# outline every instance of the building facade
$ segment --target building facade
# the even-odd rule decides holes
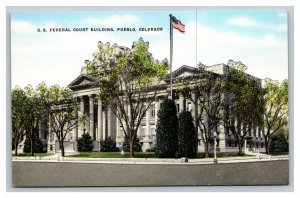
[[[101,151],[101,142],[109,137],[116,141],[117,147],[121,147],[125,140],[125,136],[118,120],[111,109],[104,105],[101,100],[96,97],[99,91],[99,87],[93,86],[96,81],[96,79],[88,75],[86,67],[82,67],[80,75],[72,82],[68,86],[72,91],[72,97],[76,98],[78,103],[77,113],[79,117],[83,115],[88,118],[84,125],[79,125],[67,134],[65,142],[65,150],[77,150],[77,139],[81,137],[83,133],[89,133],[94,141],[94,147],[93,151]],[[165,98],[169,96],[170,90],[169,82],[166,80],[164,88],[158,90],[158,94],[155,101],[151,105],[143,119],[137,135],[142,145],[142,150],[145,151],[154,147],[156,142],[156,126],[160,105]],[[230,132],[226,131],[222,125],[220,125],[216,128],[217,136],[217,150],[221,152],[237,152],[238,148],[233,136]],[[47,152],[59,152],[59,146],[54,133],[49,131],[50,127],[45,127],[40,129],[40,137],[45,145],[47,145]],[[264,150],[264,140],[260,127],[252,127],[247,143],[247,148],[255,148],[259,150]],[[193,103],[176,92],[176,85],[173,89],[174,97],[178,113],[183,110],[191,111],[192,115],[195,116],[195,109],[197,108]],[[196,72],[196,68],[184,65],[172,72],[173,81],[179,81],[183,79],[187,79],[192,76]],[[219,64],[207,67],[208,71],[215,73],[219,75],[224,75],[226,64]],[[198,152],[204,152],[204,145],[200,134],[202,129],[198,127]],[[213,144],[213,136],[212,139],[211,144]],[[214,146],[210,146],[211,150]]]

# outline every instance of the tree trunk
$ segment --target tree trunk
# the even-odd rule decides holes
[[[34,156],[33,145],[33,137],[31,136],[30,140],[31,138],[31,156]]]
[[[240,142],[243,142],[239,140],[238,142],[239,156],[242,156],[243,155],[242,150],[242,143]]]
[[[268,142],[267,138],[265,138],[265,148],[266,154],[269,154],[269,140]]]
[[[61,141],[60,145],[61,149],[61,154],[63,158],[65,155],[64,145],[64,141]]]
[[[134,140],[130,140],[129,142],[130,154],[130,158],[134,158],[135,157],[134,154],[133,144]]]
[[[14,143],[15,147],[15,156],[17,156],[18,144],[16,143]]]
[[[209,156],[209,142],[204,142],[205,152],[205,158],[208,158]]]

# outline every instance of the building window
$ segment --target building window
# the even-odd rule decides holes
[[[152,118],[155,117],[155,105],[151,105],[151,116]]]
[[[177,104],[177,113],[179,113],[179,104]]]

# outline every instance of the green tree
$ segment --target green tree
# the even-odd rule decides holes
[[[12,141],[13,147],[15,154],[15,156],[17,156],[18,148],[19,145],[23,139],[24,138],[26,126],[25,127],[26,110],[27,104],[29,99],[21,88],[17,87],[15,87],[12,92],[11,96],[12,100]]]
[[[57,85],[51,86],[49,89],[43,82],[37,86],[36,93],[38,97],[41,101],[41,105],[44,109],[43,118],[49,122],[50,131],[55,133],[60,147],[62,156],[65,156],[64,143],[65,138],[68,133],[77,126],[78,122],[76,110],[77,110],[77,102],[75,98],[72,98],[70,90],[67,88],[62,88]]]
[[[44,151],[44,147],[41,140],[39,138],[38,131],[34,131],[32,138],[33,139],[27,138],[26,139],[24,143],[24,146],[23,151],[27,153],[30,153],[32,151],[34,153],[43,153]]]
[[[34,88],[30,85],[29,85],[24,88],[24,91],[28,99],[25,106],[25,115],[26,113],[25,119],[25,123],[26,137],[30,143],[30,148],[32,157],[34,154],[35,138],[35,134],[38,133],[41,122],[42,123],[45,110],[41,100],[38,96]]]
[[[266,153],[269,154],[269,145],[273,136],[280,131],[284,131],[287,135],[288,131],[287,127],[288,123],[288,81],[284,80],[280,85],[277,81],[273,81],[270,79],[265,79],[265,93],[264,98],[265,102],[264,111],[264,124],[263,137],[264,135]]]
[[[282,133],[276,133],[276,134],[272,136],[270,141],[269,148],[269,153],[275,153],[284,152],[288,152],[289,150],[289,144],[284,134]]]
[[[236,141],[238,145],[239,151],[239,155],[242,155],[242,146],[249,133],[254,126],[262,126],[262,115],[264,111],[263,107],[264,107],[263,89],[261,85],[261,81],[258,79],[245,73],[247,67],[240,62],[235,62],[230,60],[225,70],[225,89],[226,93],[224,103],[224,118],[223,123],[226,129],[231,132]]]
[[[174,101],[169,99],[165,99],[161,104],[161,108],[158,112],[157,129],[156,134],[156,150],[155,152],[157,157],[162,158],[171,158],[175,157],[177,151],[178,145],[178,123],[177,112],[176,107]]]
[[[86,133],[82,134],[82,138],[81,136],[77,141],[77,147],[79,152],[90,152],[92,151],[94,147],[92,138],[91,137],[88,133]]]
[[[197,153],[197,141],[198,137],[197,136],[197,132],[193,122],[193,118],[191,114],[191,112],[185,111],[184,111],[180,113],[179,118],[178,140],[178,152],[179,156],[184,157],[195,158]]]
[[[124,47],[119,47],[115,44],[111,46],[108,42],[104,45],[99,41],[98,46],[99,51],[93,54],[93,61],[86,61],[88,72],[90,75],[98,79],[99,91],[100,91],[99,96],[103,103],[109,107],[117,118],[124,132],[125,136],[129,143],[130,149],[130,157],[134,157],[134,151],[133,147],[137,134],[138,128],[140,127],[142,120],[150,106],[156,98],[160,85],[161,80],[164,78],[168,69],[166,62],[160,62],[153,59],[151,54],[148,51],[149,47],[149,43],[140,39],[134,43],[131,49]]]
[[[183,96],[191,101],[195,106],[194,112],[196,128],[202,129],[200,131],[201,138],[204,144],[205,157],[209,157],[209,151],[210,141],[213,134],[213,130],[216,130],[219,123],[221,123],[223,106],[224,84],[223,80],[221,76],[217,74],[207,70],[207,67],[199,62],[197,70],[193,77],[194,81],[192,84],[188,82],[183,83],[183,87],[180,91]]]

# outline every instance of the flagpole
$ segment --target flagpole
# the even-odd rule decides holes
[[[173,15],[169,14],[170,18],[170,91],[171,99],[173,99],[172,90],[172,67],[173,51],[173,33],[172,20],[172,16]]]

